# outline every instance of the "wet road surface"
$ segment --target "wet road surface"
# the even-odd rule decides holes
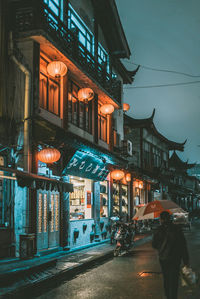
[[[145,244],[136,248],[129,254],[114,258],[103,264],[89,270],[63,283],[59,286],[53,289],[45,290],[44,294],[35,297],[42,299],[52,298],[59,299],[63,298],[80,299],[109,299],[113,298],[118,299],[144,299],[149,298],[156,299],[160,299],[164,298],[163,292],[162,279],[156,251],[152,249],[150,241]],[[200,267],[200,221],[193,226],[191,231],[185,231],[185,235],[188,241],[188,245],[193,269],[199,271]],[[199,288],[192,291],[179,287],[179,299],[200,299],[200,293]]]

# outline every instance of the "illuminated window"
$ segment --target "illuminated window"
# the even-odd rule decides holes
[[[68,28],[72,30],[75,29],[76,29],[78,33],[78,37],[79,41],[90,53],[94,54],[94,37],[90,30],[89,29],[84,23],[75,11],[69,3],[68,18]]]
[[[46,110],[59,116],[60,114],[60,80],[51,78],[47,74],[43,72],[47,63],[42,57],[41,59],[41,63],[40,82],[40,87],[39,85],[40,93],[40,99],[39,104],[40,102],[40,107]]]
[[[103,47],[99,42],[98,44],[98,62],[104,67],[107,72],[108,74],[109,72],[109,56],[105,49]]]
[[[44,0],[44,3],[47,4],[52,11],[57,17],[61,17],[61,0]]]
[[[78,99],[77,95],[80,88],[73,82],[69,80],[68,91],[68,116],[69,122],[86,131],[90,133],[92,132],[92,103],[91,101],[87,103],[81,102]]]
[[[73,192],[70,193],[70,218],[71,220],[90,219],[92,218],[92,191],[91,193],[92,187],[92,181],[88,179],[81,178],[72,176],[70,176],[70,181],[73,185]]]
[[[74,29],[77,30],[79,42],[86,48],[88,52],[90,52],[94,57],[94,36],[92,32],[90,30],[85,24],[75,11],[69,3],[68,20],[68,28],[72,30]],[[97,58],[99,63],[105,70],[108,74],[110,72],[109,59],[109,55],[100,43],[98,43],[98,51],[97,49],[98,54],[98,58]]]
[[[100,110],[101,105],[99,105],[98,110],[98,133],[99,139],[103,140],[103,141],[107,142],[107,119],[106,115],[101,113]]]

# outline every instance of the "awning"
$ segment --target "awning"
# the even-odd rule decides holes
[[[19,186],[23,188],[24,187],[28,187],[32,189],[39,189],[52,191],[65,192],[73,192],[73,184],[56,180],[56,179],[49,178],[41,176],[35,174],[17,170],[15,169],[7,168],[0,166],[0,171],[8,172],[9,173],[13,173],[16,175],[16,179]]]

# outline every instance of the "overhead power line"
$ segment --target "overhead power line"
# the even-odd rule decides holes
[[[176,86],[187,85],[196,84],[200,83],[200,80],[196,81],[184,82],[176,83],[162,84],[154,85],[138,86],[134,86],[124,87],[124,89],[134,89],[149,88],[156,88],[165,87]]]
[[[193,78],[200,78],[200,75],[195,75],[191,74],[178,71],[174,70],[162,69],[151,67],[140,64],[135,63],[127,61],[125,62],[136,66],[140,66],[140,68],[142,68],[154,71],[160,72],[164,72],[177,74],[182,75]]]

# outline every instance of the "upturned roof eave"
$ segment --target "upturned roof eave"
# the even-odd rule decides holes
[[[153,121],[155,113],[155,109],[154,109],[152,114],[149,118],[143,119],[135,119],[129,116],[125,115],[125,124],[129,125],[133,128],[146,128],[147,130],[151,130],[155,136],[156,136],[161,140],[167,144],[168,144],[168,148],[169,150],[173,150],[184,151],[184,146],[186,142],[186,140],[182,143],[175,142],[170,140],[160,133],[155,126]]]

